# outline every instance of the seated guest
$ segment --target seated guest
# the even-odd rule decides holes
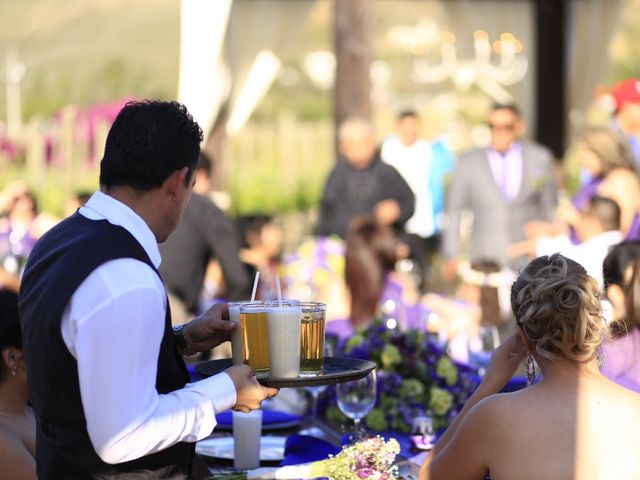
[[[239,255],[240,259],[246,266],[251,278],[255,277],[256,272],[260,271],[260,278],[256,298],[264,300],[277,299],[276,279],[280,265],[283,242],[283,232],[280,226],[276,224],[269,215],[250,215],[239,218],[237,222],[239,228],[241,243]]]
[[[525,229],[528,237],[549,236],[568,229],[574,244],[578,242],[576,229],[580,221],[580,213],[589,200],[596,195],[609,198],[617,203],[621,211],[620,229],[627,239],[638,239],[640,235],[640,189],[638,176],[634,166],[633,156],[626,143],[618,134],[606,127],[589,127],[580,137],[576,154],[577,161],[590,178],[589,182],[578,191],[570,202],[568,199],[561,201],[556,213],[558,225],[551,225],[540,222],[531,222]]]
[[[0,469],[2,478],[13,479],[36,479],[35,454],[35,419],[32,409],[27,405],[28,393],[26,367],[22,352],[22,346],[20,326],[18,314],[18,295],[8,290],[0,290]]]
[[[544,237],[512,246],[512,254],[519,255],[521,245],[529,245],[529,254],[533,257],[552,254],[558,252],[582,265],[586,269],[588,274],[596,279],[600,287],[605,287],[602,275],[602,264],[611,247],[623,240],[624,236],[620,230],[621,212],[619,207],[613,199],[598,196],[594,196],[588,200],[579,216],[580,220],[576,224],[576,234],[580,243],[574,245],[569,236],[561,235],[550,237]]]
[[[640,257],[640,241],[630,240],[626,240],[611,248],[604,260],[602,266],[606,299],[605,319],[608,323],[620,320],[624,320],[626,314],[625,297],[624,288],[630,281],[634,264]]]
[[[611,339],[604,342],[602,347],[604,358],[604,363],[601,368],[601,372],[608,378],[619,384],[640,393],[640,261],[636,259],[631,270],[630,279],[623,290],[623,298],[625,306],[625,315],[621,318],[615,318],[610,325]]]
[[[6,213],[0,217],[0,287],[18,292],[21,278],[27,259],[39,237],[56,223],[56,219],[47,214],[39,212],[35,196],[23,183],[17,182],[10,185],[0,196],[0,212]]]
[[[350,321],[355,326],[364,326],[371,322],[375,316],[385,314],[402,326],[406,326],[410,322],[411,310],[415,309],[418,298],[416,288],[411,281],[395,270],[396,261],[403,255],[408,253],[405,245],[400,243],[390,228],[380,225],[373,216],[364,216],[357,217],[351,222],[346,239],[345,281],[350,295]]]
[[[636,437],[640,427],[640,396],[606,379],[599,371],[596,352],[601,341],[603,324],[597,284],[578,263],[556,254],[535,259],[526,266],[512,287],[511,301],[518,332],[496,349],[483,381],[424,462],[419,479],[481,479],[489,472],[493,480],[546,479],[569,480],[589,478],[637,479],[640,463],[634,443],[624,440]],[[497,394],[529,353],[542,369],[543,379],[531,387],[511,393]]]

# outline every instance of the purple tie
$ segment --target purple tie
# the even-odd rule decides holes
[[[511,197],[509,187],[509,159],[506,154],[501,156],[502,164],[502,176],[500,188],[501,191],[505,200],[510,201]]]

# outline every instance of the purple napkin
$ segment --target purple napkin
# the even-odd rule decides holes
[[[280,465],[294,465],[326,459],[330,454],[334,455],[340,452],[340,448],[324,440],[307,435],[293,434],[288,437],[285,444],[284,458]]]
[[[267,410],[263,410],[262,425],[268,425],[287,422],[294,422],[302,420],[300,416],[281,411]],[[216,414],[217,426],[220,427],[232,427],[232,411],[226,411]]]

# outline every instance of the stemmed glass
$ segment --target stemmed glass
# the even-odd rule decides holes
[[[360,439],[360,425],[361,419],[365,417],[374,406],[376,399],[376,374],[374,369],[367,377],[351,382],[341,383],[337,385],[337,400],[339,408],[343,413],[354,421],[354,432],[353,437],[355,442]]]
[[[318,421],[318,417],[317,413],[319,396],[326,390],[327,386],[325,385],[312,385],[303,387],[311,396],[311,413],[310,426],[308,430],[308,435],[322,435],[323,433],[321,429],[317,427]],[[332,356],[333,350],[331,345],[325,343],[324,348],[324,358]]]
[[[468,351],[470,364],[477,369],[479,375],[484,376],[487,367],[491,360],[493,350],[500,345],[499,333],[496,326],[486,325],[482,325],[477,328],[477,331],[470,333],[468,341]]]

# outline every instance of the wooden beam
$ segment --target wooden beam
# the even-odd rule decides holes
[[[336,62],[335,97],[335,108],[334,113],[336,126],[348,116],[359,116],[369,120],[371,114],[369,69],[371,57],[372,0],[334,0],[334,34]]]
[[[556,158],[561,158],[565,152],[566,144],[567,98],[565,89],[567,65],[566,45],[567,37],[567,13],[568,7],[567,0],[535,0],[536,28],[536,106],[535,139],[552,150]]]

